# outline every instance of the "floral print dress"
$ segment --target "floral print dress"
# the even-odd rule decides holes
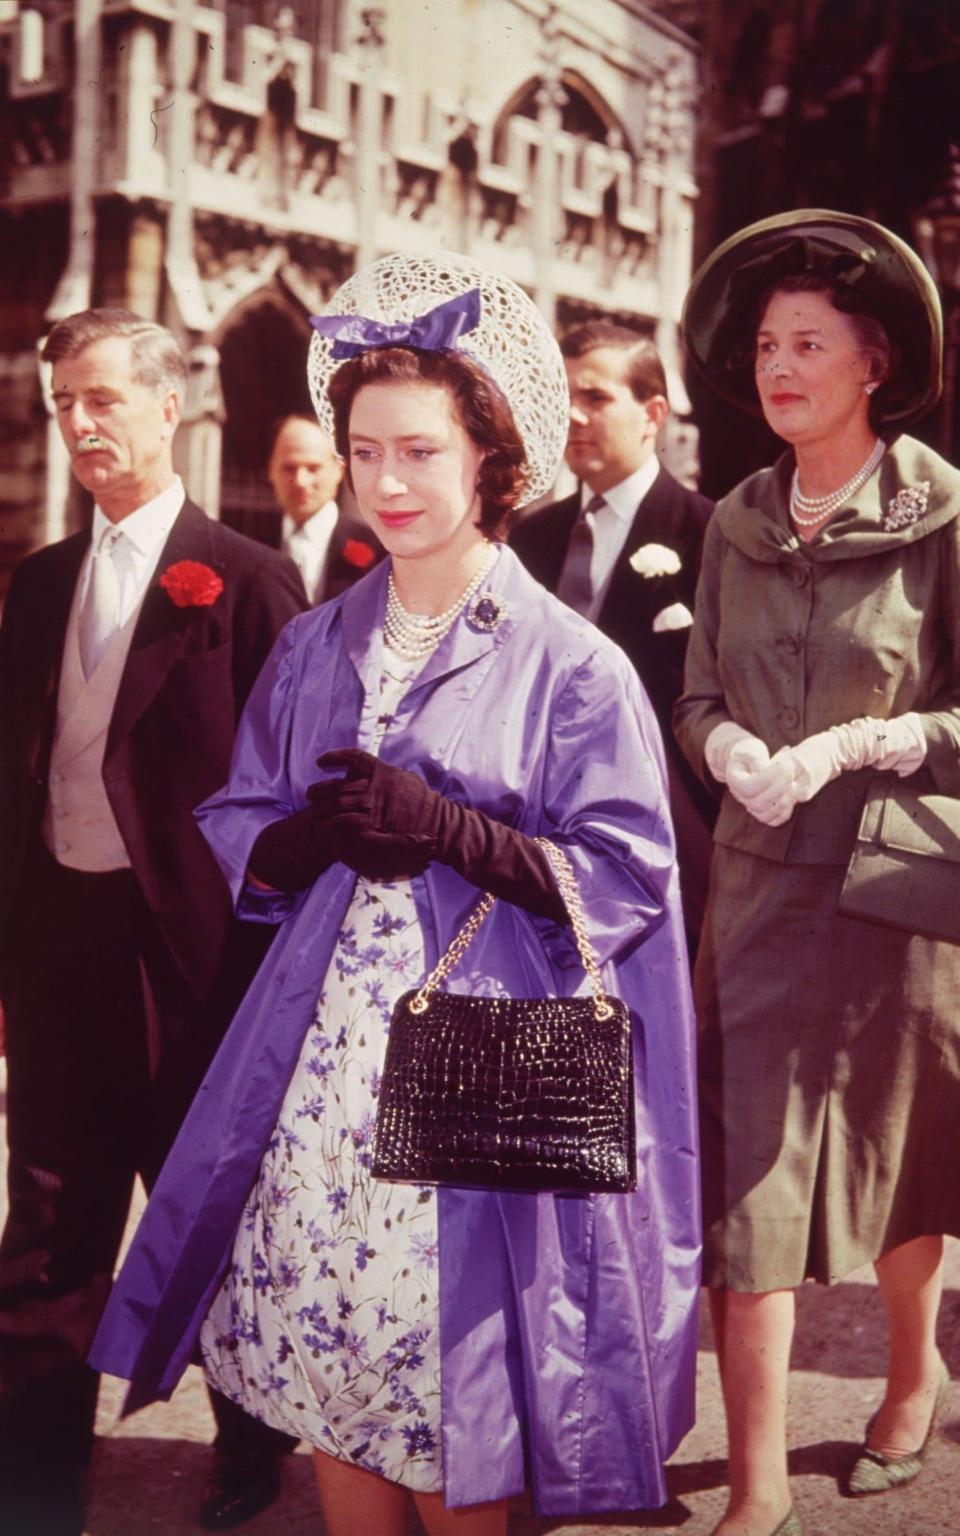
[[[219,1391],[262,1420],[338,1457],[423,1493],[441,1489],[438,1249],[436,1198],[432,1189],[371,1180],[371,1143],[379,1082],[393,1002],[425,975],[422,940],[409,881],[380,882],[359,878],[335,948],[310,1027],[234,1242],[230,1267],[200,1333],[205,1374]],[[374,752],[424,658],[412,663],[385,648]]]

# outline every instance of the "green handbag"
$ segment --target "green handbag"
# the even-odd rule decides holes
[[[907,781],[884,775],[871,783],[838,903],[840,913],[936,939],[960,944],[960,801],[954,797],[911,789]]]

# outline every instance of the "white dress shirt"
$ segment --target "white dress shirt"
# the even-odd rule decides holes
[[[339,515],[336,501],[331,500],[299,526],[288,514],[283,517],[281,549],[293,559],[300,572],[309,602],[316,603],[321,595],[330,545]]]
[[[593,514],[593,554],[591,562],[591,583],[594,595],[590,610],[584,615],[595,623],[605,602],[616,565],[628,539],[639,506],[651,489],[661,466],[656,454],[652,454],[645,464],[621,482],[602,493],[605,504]],[[585,508],[595,494],[585,482],[581,487],[581,508]]]
[[[91,545],[81,569],[76,596],[76,612],[82,611],[92,572],[93,552],[99,547],[104,531],[114,527],[122,533],[113,555],[120,587],[118,627],[122,628],[139,605],[154,574],[164,545],[185,500],[185,490],[180,478],[175,476],[170,486],[154,498],[115,524],[95,505],[93,516]]]

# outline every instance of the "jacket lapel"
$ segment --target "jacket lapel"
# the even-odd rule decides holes
[[[581,491],[579,485],[577,491],[555,505],[551,518],[550,537],[543,540],[540,548],[532,552],[530,568],[532,572],[550,592],[555,593],[558,587],[572,530],[580,509]]]
[[[149,706],[173,664],[184,651],[188,635],[201,619],[204,609],[177,607],[160,585],[160,578],[168,568],[181,560],[188,559],[215,567],[209,521],[196,505],[187,499],[170,532],[142,604],[119,687],[106,745],[106,759],[111,756]]]
[[[50,554],[50,569],[43,587],[43,603],[38,605],[33,615],[34,629],[30,644],[31,660],[24,665],[24,744],[31,775],[39,774],[52,744],[56,717],[57,699],[67,627],[80,570],[90,542],[89,531],[72,536],[63,542]]]
[[[656,543],[678,548],[683,556],[688,537],[679,524],[677,515],[678,501],[674,494],[674,482],[667,472],[660,468],[652,486],[637,508],[626,542],[618,558],[602,609],[597,621],[600,628],[617,638],[624,629],[628,632],[636,631],[638,610],[644,611],[652,605],[657,612],[672,598],[664,597],[665,585],[672,591],[673,584],[669,578],[642,579],[631,567],[630,560],[644,544]]]
[[[427,662],[396,710],[394,733],[400,731],[442,679],[454,679],[443,693],[443,729],[451,738],[459,733],[470,705],[496,653],[514,627],[522,598],[522,583],[529,580],[513,552],[501,544],[496,562],[480,593],[490,594],[498,610],[495,626],[489,631],[471,622],[469,615],[480,595],[471,600],[465,615],[459,617]],[[383,623],[390,561],[386,560],[368,577],[351,587],[342,600],[342,619],[344,646],[362,685],[365,697],[357,745],[366,750],[376,721],[376,708],[383,657]]]

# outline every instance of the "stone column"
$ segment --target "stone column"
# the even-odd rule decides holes
[[[542,81],[536,97],[540,141],[537,153],[532,228],[532,243],[535,256],[535,277],[534,298],[551,328],[555,325],[556,310],[555,259],[561,232],[561,218],[556,140],[562,126],[562,109],[568,98],[561,83],[555,16],[555,9],[551,8],[543,24],[544,38]]]
[[[131,185],[142,185],[145,179],[153,180],[149,173],[152,161],[157,154],[156,144],[160,136],[158,125],[162,120],[155,109],[166,104],[158,94],[159,80],[157,35],[154,28],[141,22],[133,26],[124,34],[125,48],[118,61],[118,104],[124,124],[122,148],[118,157],[120,177]]]
[[[90,305],[95,243],[95,213],[92,195],[98,172],[98,148],[101,92],[84,88],[84,82],[100,78],[102,68],[102,52],[100,0],[74,0],[75,56],[72,101],[72,151],[70,217],[70,243],[67,264],[45,316],[51,323]]]
[[[168,144],[168,184],[171,194],[166,247],[166,271],[182,324],[191,332],[202,333],[209,329],[210,315],[195,260],[193,244],[193,218],[190,194],[191,169],[194,161],[196,100],[192,88],[196,41],[193,19],[193,0],[176,0],[176,9],[170,36],[172,91]]]
[[[73,13],[75,44],[74,83],[72,103],[72,151],[70,217],[70,242],[67,263],[44,318],[51,323],[90,306],[95,249],[96,219],[92,193],[97,179],[101,92],[83,88],[83,82],[98,79],[102,71],[101,0],[75,0]],[[50,391],[50,368],[40,364],[41,384],[47,412],[46,433],[47,462],[41,536],[43,544],[62,539],[68,533],[71,481],[68,456],[57,426]]]
[[[163,240],[163,226],[157,210],[149,205],[142,204],[132,211],[128,244],[127,267],[125,275],[125,303],[128,308],[149,319],[156,320],[160,311],[164,257]]]
[[[354,169],[357,228],[356,264],[360,267],[374,260],[378,254],[376,233],[381,194],[382,123],[383,119],[380,79],[380,62],[385,40],[383,31],[384,11],[374,6],[362,9],[360,17],[362,30],[355,40],[358,63],[359,82]]]
[[[220,510],[222,451],[222,426],[225,414],[219,375],[219,350],[210,343],[200,343],[191,350],[188,360],[188,380],[182,422],[174,441],[175,464],[191,497],[209,516],[218,517]]]

